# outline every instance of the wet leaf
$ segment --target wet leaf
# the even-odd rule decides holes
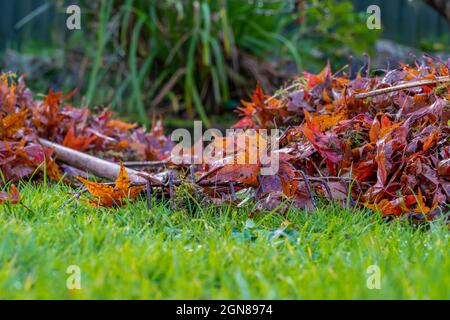
[[[20,202],[20,194],[18,190],[14,184],[12,184],[10,188],[9,192],[4,191],[0,191],[0,204],[6,203],[17,204]]]
[[[115,182],[115,186],[108,185],[90,181],[81,177],[77,177],[78,180],[82,182],[94,199],[88,199],[90,203],[104,207],[122,206],[126,203],[126,199],[131,199],[136,197],[141,190],[143,190],[144,186],[130,186],[130,179],[126,170],[121,161],[120,163],[120,172]]]

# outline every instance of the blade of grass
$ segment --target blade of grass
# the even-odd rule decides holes
[[[38,7],[29,13],[24,17],[17,22],[14,26],[15,29],[20,29],[38,16],[40,15],[49,9],[53,4],[54,3],[48,2],[47,2]]]
[[[132,88],[132,101],[136,107],[136,110],[142,122],[148,124],[149,121],[142,99],[141,89],[137,70],[138,66],[137,55],[137,49],[140,31],[144,23],[144,19],[140,18],[135,26],[134,25],[133,33],[130,45],[129,60],[129,65]]]
[[[98,89],[97,77],[103,61],[103,55],[106,44],[110,36],[110,32],[107,27],[109,19],[111,15],[112,8],[114,1],[101,1],[100,13],[99,26],[97,33],[97,47],[95,51],[94,63],[90,74],[88,87],[86,97],[86,104],[89,105],[91,104],[94,93]]]

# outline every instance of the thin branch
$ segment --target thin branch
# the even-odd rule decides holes
[[[354,95],[354,98],[359,99],[361,99],[375,96],[396,91],[417,87],[425,85],[430,85],[434,84],[450,82],[450,77],[437,77],[436,79],[422,80],[409,82],[394,86],[375,90],[369,92],[361,93]]]
[[[86,131],[91,133],[105,140],[112,142],[117,142],[117,140],[108,136],[105,135],[91,128],[87,128]]]
[[[168,164],[168,161],[127,161],[122,164],[126,167],[137,167],[141,168],[148,167],[157,167],[164,166]]]
[[[152,201],[151,197],[152,191],[152,186],[150,182],[150,181],[147,180],[146,183],[146,191],[147,203],[147,207],[148,211],[151,211],[152,207]]]
[[[290,90],[299,86],[299,84],[298,82],[294,82],[294,83],[284,88],[278,92],[266,99],[264,102],[266,104],[273,100],[274,99],[278,98],[281,95],[285,93],[285,92]]]
[[[87,190],[85,187],[83,190],[76,193],[69,199],[62,204],[62,208],[66,207],[68,205],[74,201],[78,200],[80,198],[81,194],[87,191]]]

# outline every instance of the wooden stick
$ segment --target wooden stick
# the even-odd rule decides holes
[[[432,79],[415,81],[394,86],[375,90],[369,92],[361,93],[355,95],[353,96],[357,99],[361,99],[375,96],[396,91],[402,90],[410,88],[417,87],[425,85],[430,85],[440,83],[450,82],[450,77],[437,77],[436,79]]]
[[[39,138],[39,141],[42,145],[53,149],[56,157],[60,161],[64,162],[74,167],[91,173],[97,176],[111,180],[115,180],[119,174],[120,170],[120,166],[117,164],[92,156],[78,151],[41,138]],[[143,178],[146,174],[132,169],[126,168],[132,183],[141,184],[145,184],[147,180]]]

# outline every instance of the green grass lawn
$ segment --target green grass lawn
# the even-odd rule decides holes
[[[81,202],[76,209],[72,204],[63,209],[62,205],[69,197],[69,188],[61,185],[53,187],[22,185],[20,190],[28,209],[22,206],[0,205],[0,298],[51,299],[110,299],[318,299],[411,299],[450,299],[450,260],[448,256],[449,234],[447,225],[441,220],[429,224],[429,230],[414,228],[398,221],[386,223],[376,214],[360,211],[326,208],[312,212],[293,210],[286,215],[276,213],[248,215],[251,208],[214,207],[200,208],[194,213],[173,212],[158,198],[151,213],[146,211],[145,199],[117,210],[95,209]],[[69,265],[78,265],[81,271],[81,290],[69,290],[66,286]],[[381,272],[381,289],[367,289],[367,267],[377,265]]]

